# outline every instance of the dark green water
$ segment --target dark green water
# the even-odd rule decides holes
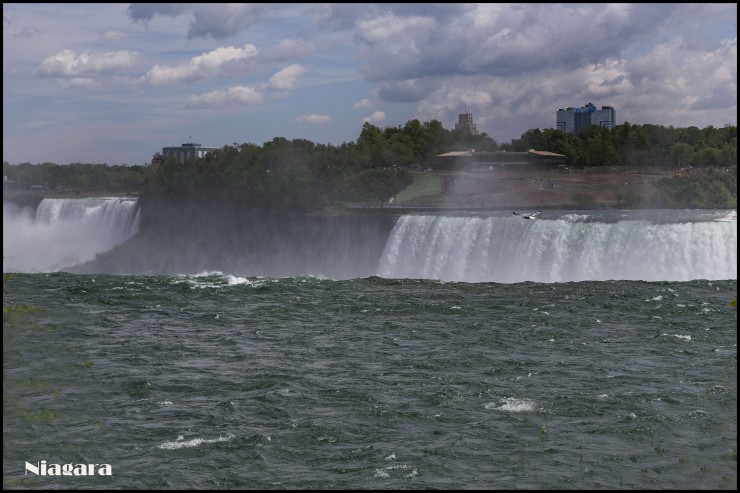
[[[737,280],[699,280],[678,282],[590,281],[555,283],[467,283],[371,278],[338,281],[307,277],[272,279],[218,274],[179,277],[49,274],[16,274],[4,286],[3,351],[3,486],[7,489],[611,489],[737,489],[737,310],[728,304],[737,296]],[[55,463],[104,463],[112,467],[111,477],[40,476],[25,473],[25,461]]]

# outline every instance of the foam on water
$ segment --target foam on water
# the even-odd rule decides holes
[[[225,437],[219,437],[215,439],[208,439],[196,438],[185,441],[183,436],[179,436],[174,442],[166,442],[158,446],[159,449],[171,450],[183,448],[197,447],[197,446],[205,444],[215,443],[228,441],[235,437],[234,435],[230,434]]]
[[[535,401],[528,399],[520,399],[508,397],[500,399],[498,402],[491,402],[484,405],[485,408],[491,410],[496,410],[519,413],[520,412],[530,412],[535,410]]]

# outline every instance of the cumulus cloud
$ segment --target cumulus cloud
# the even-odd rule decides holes
[[[216,90],[199,95],[190,97],[185,105],[188,108],[199,108],[220,107],[232,105],[243,106],[250,106],[260,104],[263,100],[263,96],[253,88],[245,86],[235,86],[225,90]]]
[[[376,111],[370,115],[365,117],[362,119],[362,123],[373,123],[371,124],[379,123],[385,120],[386,119],[386,115],[384,112],[380,111]]]
[[[73,78],[63,79],[62,86],[66,89],[95,89],[101,87],[100,79],[92,78],[75,77]]]
[[[439,86],[440,81],[436,78],[425,78],[423,79],[409,79],[401,81],[391,81],[380,84],[377,93],[382,100],[388,102],[417,102],[425,98]]]
[[[26,118],[64,106],[72,114],[80,110],[84,124],[96,120],[94,112],[104,106],[108,119],[122,108],[121,120],[153,121],[150,115],[169,114],[178,104],[198,108],[263,105],[292,91],[303,91],[282,102],[285,107],[313,97],[322,102],[321,112],[332,115],[333,139],[355,139],[358,121],[398,125],[415,117],[422,121],[436,120],[453,129],[460,112],[472,112],[479,130],[505,143],[531,128],[554,128],[557,108],[593,104],[615,106],[618,124],[625,121],[683,126],[737,124],[737,4],[496,4],[130,4],[124,13],[120,7],[50,4],[39,10],[8,2],[4,7],[6,85],[44,96],[37,98],[7,98]],[[254,132],[263,132],[265,141],[289,128],[310,139],[330,126],[313,125],[325,116],[294,112],[273,111]],[[223,135],[238,131],[227,120],[208,120]],[[5,148],[41,153],[37,145],[18,145],[10,137]],[[90,104],[92,91],[59,92],[59,84],[68,88],[96,88],[94,100],[110,104]],[[107,26],[88,22],[90,12],[105,12]],[[217,40],[237,35],[245,41],[221,43]],[[55,105],[33,106],[57,97]],[[198,90],[189,90],[185,83],[198,83]],[[42,79],[28,82],[28,73]],[[32,143],[48,139],[33,135]],[[171,58],[187,49],[188,56]],[[15,132],[24,139],[29,132]],[[129,19],[135,24],[123,29]]]
[[[364,98],[352,105],[352,109],[358,110],[363,109],[367,109],[371,107],[371,103],[369,99]]]
[[[144,82],[154,85],[162,85],[182,83],[187,83],[215,76],[221,75],[230,64],[255,56],[258,48],[251,44],[245,44],[241,49],[232,46],[221,47],[193,58],[187,62],[176,66],[165,66],[155,65],[141,78]]]
[[[327,115],[311,114],[309,115],[303,115],[298,117],[293,121],[296,123],[304,123],[319,124],[326,123],[331,121],[331,117]]]
[[[115,51],[103,53],[87,53],[77,54],[70,50],[65,50],[44,59],[36,73],[39,77],[55,77],[66,78],[100,76],[133,67],[139,58],[139,53],[132,51]]]
[[[359,22],[355,34],[355,41],[367,47],[365,54],[369,61],[364,71],[366,77],[370,80],[383,80],[400,76],[404,77],[410,73],[397,65],[411,63],[416,73],[423,68],[419,61],[429,46],[434,44],[432,38],[436,29],[435,20],[429,17],[417,17],[401,18],[389,13],[379,17]]]
[[[110,31],[105,31],[102,36],[102,40],[103,39],[107,41],[116,41],[121,39],[125,37],[125,36],[124,32],[108,30]]]
[[[284,68],[273,75],[269,80],[267,84],[268,88],[275,90],[288,90],[293,89],[294,86],[298,77],[305,73],[306,69],[299,64],[293,64]]]
[[[303,58],[314,53],[316,49],[315,42],[302,39],[286,39],[281,41],[276,45],[265,48],[264,53],[265,58],[274,62]]]
[[[131,3],[127,10],[129,17],[134,21],[142,21],[146,23],[151,20],[154,16],[158,15],[174,17],[183,13],[188,9],[187,4],[167,3]]]
[[[222,39],[232,37],[256,23],[270,13],[285,7],[281,4],[235,3],[203,4],[183,4],[139,3],[130,5],[127,10],[130,19],[136,21],[149,22],[157,16],[176,17],[185,14],[190,14],[192,18],[187,31],[187,38],[191,39],[200,37],[218,39]]]
[[[619,58],[623,52],[638,43],[650,39],[667,21],[676,7],[671,5],[633,4],[580,4],[555,8],[548,4],[489,4],[468,5],[456,11],[457,15],[444,16],[432,8],[410,10],[410,14],[400,9],[384,11],[375,17],[363,19],[356,24],[355,42],[367,48],[364,53],[367,63],[363,72],[370,81],[384,81],[435,76],[486,74],[496,76],[536,73],[547,68],[573,69],[608,58]]]
[[[376,84],[375,94],[385,103],[417,102],[417,117],[423,120],[438,119],[450,128],[465,107],[474,113],[479,129],[504,135],[503,139],[515,138],[528,128],[553,128],[558,107],[579,106],[591,101],[598,105],[614,105],[617,109],[618,120],[628,114],[631,121],[655,122],[657,101],[667,108],[683,108],[672,112],[676,118],[661,115],[660,120],[680,125],[681,121],[696,120],[700,109],[718,108],[736,99],[737,84],[736,39],[712,44],[710,32],[705,30],[702,43],[698,43],[699,25],[706,29],[706,24],[693,24],[687,19],[700,19],[696,6],[640,4],[575,4],[557,7],[544,4],[477,4],[462,6],[452,15],[439,15],[438,9],[396,6],[374,12],[363,11],[355,23],[355,41],[361,48],[365,64],[362,70],[365,79]],[[676,28],[687,37],[661,43],[646,51],[668,27]]]

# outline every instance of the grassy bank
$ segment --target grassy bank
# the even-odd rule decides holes
[[[436,175],[414,173],[414,182],[396,196],[393,204],[400,205],[418,199],[423,198],[427,200],[437,199],[441,197],[442,191],[441,178]]]

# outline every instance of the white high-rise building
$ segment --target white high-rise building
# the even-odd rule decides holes
[[[173,157],[177,159],[182,163],[183,163],[191,159],[200,158],[204,157],[208,152],[218,149],[213,147],[204,147],[196,143],[185,143],[178,147],[166,147],[162,148],[162,158]]]

